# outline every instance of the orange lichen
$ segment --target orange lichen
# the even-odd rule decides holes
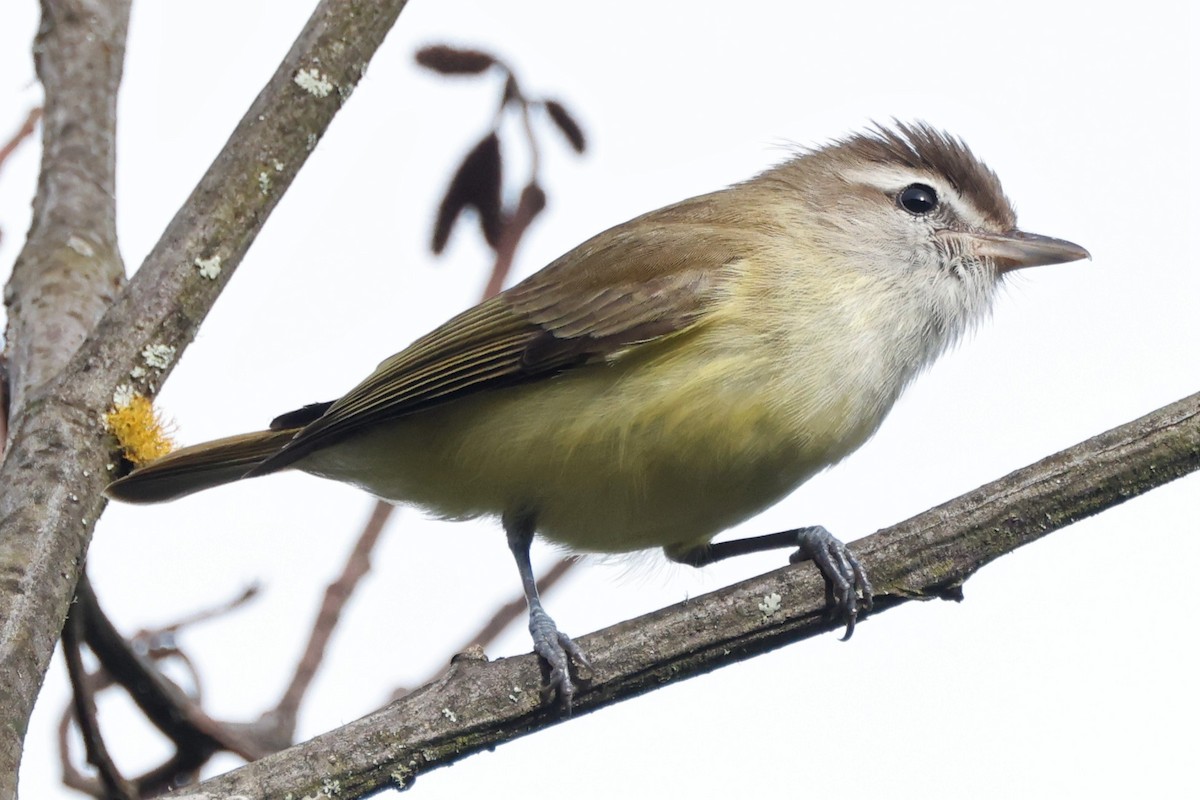
[[[111,433],[116,437],[126,459],[135,465],[139,466],[168,454],[175,446],[170,436],[168,427],[148,398],[138,394],[134,394],[105,414],[104,420]]]

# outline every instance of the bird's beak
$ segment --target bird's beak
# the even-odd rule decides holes
[[[1091,257],[1086,249],[1069,241],[1014,230],[997,234],[982,232],[973,232],[959,235],[967,250],[981,257],[991,260],[1000,274],[1027,267],[1065,263]]]

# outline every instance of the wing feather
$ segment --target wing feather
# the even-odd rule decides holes
[[[314,450],[339,440],[371,424],[405,415],[481,391],[510,386],[556,374],[700,324],[721,297],[729,265],[747,256],[748,241],[754,241],[738,217],[723,219],[708,196],[668,207],[600,234],[512,288],[460,314],[380,364],[376,371],[297,433],[288,444],[250,473],[262,474],[281,469]]]

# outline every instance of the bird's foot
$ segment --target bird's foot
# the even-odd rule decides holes
[[[862,565],[847,546],[822,526],[812,526],[796,530],[798,550],[789,558],[791,563],[812,560],[825,579],[827,599],[837,617],[845,620],[846,628],[843,640],[848,640],[853,634],[859,615],[864,616],[871,610],[873,599],[873,588]]]
[[[543,699],[547,700],[557,694],[559,703],[566,714],[570,715],[576,687],[570,673],[571,658],[585,668],[590,669],[590,665],[581,650],[569,636],[560,632],[551,617],[543,611],[539,610],[530,614],[529,628],[532,636],[534,650],[546,664],[549,670],[548,680],[543,689]]]

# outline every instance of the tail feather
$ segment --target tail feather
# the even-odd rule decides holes
[[[181,449],[135,470],[110,484],[104,492],[111,498],[132,503],[155,503],[171,500],[196,492],[241,479],[255,466],[277,452],[294,437],[298,428],[270,430],[229,437]]]

